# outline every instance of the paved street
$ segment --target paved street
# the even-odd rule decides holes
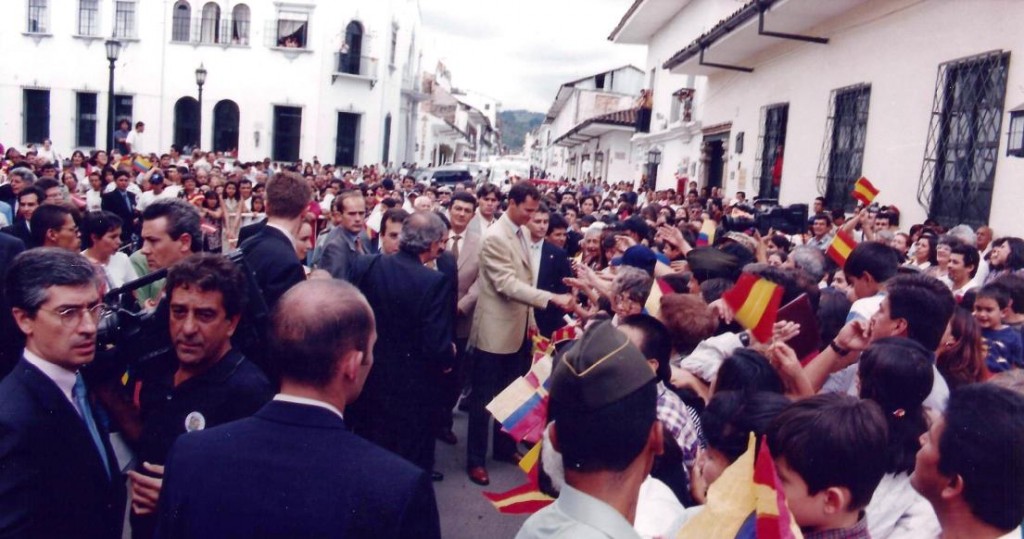
[[[436,465],[438,470],[445,474],[445,480],[434,484],[441,521],[442,536],[446,539],[478,538],[499,539],[513,537],[526,517],[498,513],[480,493],[484,491],[503,492],[521,484],[525,481],[525,474],[515,465],[493,461],[487,465],[492,483],[487,487],[481,487],[469,481],[465,471],[466,456],[465,451],[467,416],[465,412],[456,412],[454,430],[460,442],[454,447],[440,442],[436,443]]]

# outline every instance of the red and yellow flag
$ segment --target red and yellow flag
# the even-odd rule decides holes
[[[714,244],[717,226],[717,222],[710,218],[706,218],[703,222],[696,241],[696,246],[710,246]]]
[[[803,536],[786,505],[784,494],[777,476],[773,461],[764,440],[755,460],[755,436],[750,434],[747,451],[724,471],[720,477],[710,486],[704,509],[688,521],[677,533],[676,538],[699,537],[703,539],[797,539]]]
[[[861,177],[854,183],[853,197],[866,206],[871,204],[875,197],[879,194],[879,190],[865,177]]]
[[[519,464],[521,469],[527,473],[528,482],[503,493],[482,492],[482,495],[489,500],[498,511],[505,514],[528,514],[533,513],[552,503],[554,499],[539,490],[539,475],[541,443],[537,443],[523,458]]]
[[[781,287],[772,282],[747,273],[743,273],[737,283],[729,290],[722,295],[723,299],[735,313],[735,318],[742,326],[750,331],[754,338],[760,342],[767,342],[771,338],[774,325],[781,302],[783,291]]]
[[[673,289],[660,277],[655,280],[645,304],[644,308],[647,314],[656,318],[660,318],[661,308],[661,298],[665,295],[674,293]]]
[[[845,229],[838,230],[825,253],[842,269],[845,265],[846,261],[853,249],[857,246],[857,242],[853,238]]]

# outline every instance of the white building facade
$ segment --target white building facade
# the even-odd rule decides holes
[[[172,143],[236,153],[243,161],[269,157],[277,161],[314,160],[346,166],[414,160],[420,77],[420,16],[418,0],[307,0],[303,2],[256,0],[12,0],[6,32],[0,33],[0,45],[6,52],[0,71],[0,143],[19,146],[49,138],[57,150],[106,148],[108,101],[108,66],[103,43],[112,36],[124,45],[115,64],[114,117],[146,124],[148,151],[165,152]],[[195,71],[202,65],[207,72],[200,105]]]
[[[660,177],[684,172],[702,185],[720,185],[729,196],[739,191],[788,203],[809,203],[816,196],[826,197],[828,207],[853,209],[852,185],[860,176],[868,177],[881,192],[878,202],[899,207],[905,223],[918,223],[930,217],[945,225],[990,223],[998,233],[1020,233],[1013,207],[1024,197],[1024,186],[1018,181],[1024,169],[1016,141],[1024,136],[1010,128],[1011,111],[1024,104],[1024,73],[1013,59],[1024,43],[1010,21],[1024,16],[1024,3],[1002,0],[963,2],[904,0],[781,0],[740,3],[729,0],[637,0],[610,36],[616,42],[649,44],[648,70],[654,74],[654,115],[671,113],[673,92],[692,87],[692,125],[656,131],[657,121],[647,142],[666,146]]]
[[[636,103],[640,91],[644,86],[644,72],[634,66],[625,66],[563,84],[560,88],[539,132],[542,147],[540,161],[549,178],[565,178],[571,180],[597,180],[615,182],[632,179],[633,165],[630,148],[630,140],[636,126]]]

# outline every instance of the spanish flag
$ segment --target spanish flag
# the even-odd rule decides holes
[[[665,295],[674,293],[673,289],[661,278],[657,278],[652,286],[644,308],[647,314],[656,318],[660,317],[661,311],[661,298]]]
[[[713,219],[708,218],[703,221],[702,225],[697,237],[696,246],[709,246],[714,244],[716,232],[717,224]]]
[[[847,231],[840,229],[835,235],[832,241],[826,251],[826,253],[840,268],[844,267],[847,259],[852,251],[858,244]]]
[[[879,190],[865,177],[861,177],[854,183],[853,197],[859,201],[865,206],[870,205],[875,198],[879,194]]]
[[[751,433],[746,452],[723,472],[719,478],[709,488],[707,502],[703,510],[689,521],[677,534],[677,538],[699,537],[709,539],[793,539],[802,538],[802,534],[786,505],[785,498],[766,441],[763,440],[755,460],[755,438]]]
[[[482,495],[489,500],[498,511],[505,514],[528,514],[533,513],[552,503],[554,499],[539,490],[539,468],[541,443],[537,443],[523,458],[520,462],[520,468],[527,473],[528,482],[503,493],[482,492]]]
[[[756,340],[763,343],[769,341],[772,335],[773,328],[781,302],[783,291],[781,287],[770,281],[747,273],[743,273],[737,283],[729,290],[722,295],[722,299],[734,310],[736,319],[744,328],[748,329]]]

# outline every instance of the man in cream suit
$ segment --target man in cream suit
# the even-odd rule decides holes
[[[485,464],[490,416],[485,407],[495,395],[527,370],[529,363],[527,330],[534,325],[533,308],[544,308],[551,304],[570,310],[574,300],[570,294],[555,294],[534,288],[530,257],[525,249],[529,233],[523,228],[540,206],[540,194],[535,186],[522,182],[514,185],[509,192],[508,209],[483,235],[479,259],[478,295],[468,342],[469,349],[474,350],[467,451],[467,470],[471,480],[480,485],[490,484]],[[518,460],[514,440],[500,431],[500,425],[494,423],[493,455],[496,460],[514,462]]]

